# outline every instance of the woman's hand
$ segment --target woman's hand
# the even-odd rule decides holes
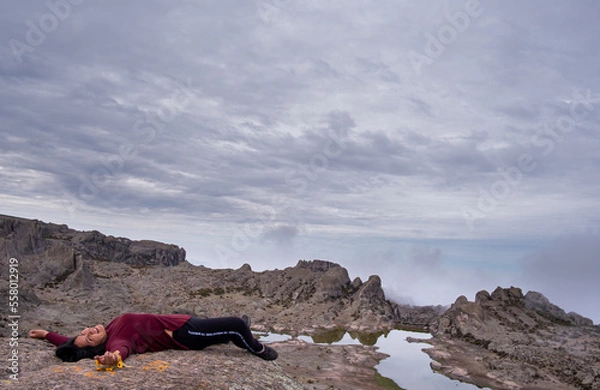
[[[30,330],[29,335],[29,337],[34,338],[40,339],[44,339],[49,332],[45,330],[35,329],[34,330]]]
[[[106,351],[103,355],[99,356],[95,356],[94,359],[100,362],[100,364],[108,366],[117,364],[118,363],[120,355],[119,351],[112,352],[108,351]]]

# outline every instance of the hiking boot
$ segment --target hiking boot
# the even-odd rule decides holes
[[[254,354],[257,356],[265,360],[269,361],[277,359],[278,355],[278,353],[272,348],[263,344],[263,349],[261,352]]]
[[[241,318],[244,323],[245,323],[248,328],[250,328],[251,324],[251,320],[250,317],[244,314]]]

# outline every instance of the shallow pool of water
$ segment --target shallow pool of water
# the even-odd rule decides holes
[[[450,379],[433,371],[430,367],[431,358],[421,350],[430,347],[427,343],[408,343],[405,338],[409,337],[425,339],[431,337],[427,333],[399,330],[394,330],[386,334],[368,334],[356,333],[350,334],[342,330],[334,330],[315,337],[299,336],[298,339],[308,342],[323,344],[331,344],[342,345],[353,344],[374,345],[378,347],[380,351],[391,356],[383,360],[375,367],[381,375],[391,379],[400,387],[407,390],[444,390],[448,389],[469,390],[476,390],[477,386]],[[277,334],[271,334],[261,337],[261,341],[271,342],[288,340],[292,336]]]

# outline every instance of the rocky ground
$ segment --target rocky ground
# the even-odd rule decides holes
[[[378,383],[374,366],[386,356],[367,346],[324,346],[293,340],[273,344],[281,356],[276,362],[265,362],[231,345],[212,347],[203,351],[168,351],[129,357],[125,363],[131,366],[113,373],[96,372],[92,360],[73,364],[62,363],[53,356],[53,348],[44,341],[29,339],[26,334],[29,329],[38,328],[56,331],[63,334],[75,334],[84,327],[99,323],[105,324],[113,318],[125,312],[188,313],[201,317],[210,317],[247,314],[252,316],[253,330],[259,335],[265,331],[285,332],[291,334],[317,334],[338,326],[323,315],[324,306],[307,304],[302,315],[292,309],[258,293],[232,288],[238,283],[226,283],[227,278],[234,270],[213,270],[184,263],[171,267],[138,266],[102,261],[86,260],[85,265],[59,283],[54,283],[26,288],[21,298],[23,308],[19,322],[19,351],[20,363],[19,388],[25,388],[36,383],[44,383],[45,388],[75,389],[84,381],[86,389],[104,389],[113,384],[127,383],[127,388],[287,389],[383,389]],[[9,338],[0,338],[0,355],[10,355]],[[10,336],[9,320],[5,317],[0,323],[3,336]],[[4,384],[16,384],[6,379]]]
[[[93,360],[83,360],[76,363],[64,363],[54,357],[54,347],[43,341],[25,338],[19,338],[19,380],[10,379],[8,370],[2,377],[0,388],[28,389],[93,390],[114,388],[133,389],[281,389],[291,390],[312,389],[383,389],[375,382],[373,366],[384,356],[371,349],[358,346],[323,347],[308,343],[297,341],[270,344],[279,351],[281,357],[274,362],[267,362],[231,345],[214,346],[201,351],[166,351],[131,356],[125,361],[126,367],[109,372],[97,371]],[[7,357],[10,353],[8,338],[0,338],[0,354]]]
[[[106,323],[125,312],[188,313],[198,317],[211,317],[250,314],[253,330],[319,337],[324,333],[351,331],[365,339],[397,327],[427,329],[433,334],[426,352],[433,358],[432,369],[452,378],[493,389],[600,390],[600,328],[587,319],[554,306],[542,294],[531,292],[524,295],[519,288],[497,289],[491,294],[481,290],[473,302],[460,296],[450,308],[401,306],[386,300],[379,277],[374,275],[364,282],[357,278],[352,281],[344,267],[325,261],[299,261],[295,267],[255,273],[248,264],[238,269],[210,269],[185,262],[185,250],[173,245],[105,236],[97,232],[77,232],[65,226],[0,216],[0,296],[13,297],[9,283],[11,273],[18,273],[18,330],[19,382],[11,381],[7,370],[0,387],[64,389],[76,388],[103,389],[118,386],[129,389],[172,388],[250,389],[377,389],[398,387],[377,375],[374,366],[386,356],[367,346],[323,346],[294,340],[274,344],[281,356],[276,362],[265,362],[231,345],[212,347],[204,351],[168,351],[129,357],[125,363],[130,366],[113,373],[96,372],[93,362],[63,363],[54,358],[52,347],[43,341],[28,339],[27,331],[35,327],[66,334],[75,334],[86,326]],[[12,320],[7,307],[0,315],[0,356],[12,356],[11,335]]]

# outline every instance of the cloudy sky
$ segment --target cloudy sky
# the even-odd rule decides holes
[[[388,298],[415,304],[450,304],[461,293],[472,299],[478,290],[514,286],[542,292],[554,303],[600,322],[600,141],[599,4],[592,0],[475,1],[338,0],[218,0],[191,1],[30,0],[0,3],[0,213],[43,220],[135,239],[155,239],[184,247],[192,264],[234,268],[249,262],[255,270],[286,268],[301,259],[327,259],[344,265],[352,278],[380,274]]]

